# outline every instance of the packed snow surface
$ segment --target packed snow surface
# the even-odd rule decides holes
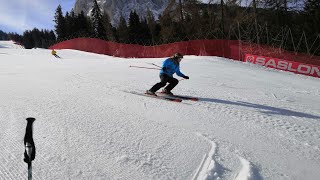
[[[0,42],[0,51],[0,179],[11,180],[27,179],[27,164],[23,162],[24,145],[23,140],[28,116],[36,118],[33,128],[33,134],[37,152],[36,157],[32,164],[33,179],[39,180],[60,179],[86,180],[111,179],[133,179],[137,180],[164,179],[191,180],[230,179],[234,180],[293,179],[314,180],[320,178],[320,79],[275,70],[218,57],[185,56],[181,63],[181,71],[191,78],[187,80],[181,80],[178,85],[172,92],[176,94],[198,97],[199,101],[184,100],[180,103],[161,100],[137,95],[129,92],[143,92],[159,81],[158,70],[135,68],[129,65],[157,68],[149,63],[160,65],[165,58],[132,59],[120,58],[72,50],[58,50],[59,59],[52,56],[49,49],[34,49],[30,50],[7,48],[6,42]]]

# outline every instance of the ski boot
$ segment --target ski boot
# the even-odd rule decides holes
[[[170,96],[173,96],[173,93],[172,92],[167,90],[168,89],[164,89],[163,88],[162,93]]]
[[[145,92],[145,94],[154,96],[158,96],[155,94],[155,92],[148,90]]]

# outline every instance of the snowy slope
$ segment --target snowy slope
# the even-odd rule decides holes
[[[24,151],[23,140],[26,123],[25,118],[31,116],[37,119],[34,124],[34,139],[37,149],[36,158],[33,163],[33,179],[135,179],[139,180],[164,179],[194,180],[199,179],[234,179],[238,180],[277,179],[297,179],[312,180],[320,178],[320,89],[320,79],[287,73],[216,57],[206,57],[186,56],[181,65],[181,71],[190,76],[190,80],[182,80],[172,93],[200,97],[200,102],[186,101],[178,103],[134,95],[127,91],[144,91],[158,81],[158,72],[153,70],[129,68],[129,65],[149,66],[153,63],[160,65],[163,59],[126,59],[94,54],[72,50],[61,50],[57,52],[63,59],[52,57],[49,50],[37,49],[30,50],[0,48],[0,152],[0,179],[14,180],[27,178],[27,166],[22,160]]]
[[[15,49],[24,49],[24,47],[18,44],[13,41],[0,41],[0,48]]]

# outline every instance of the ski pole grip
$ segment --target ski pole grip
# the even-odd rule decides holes
[[[36,119],[31,117],[26,119],[27,121],[26,134],[25,132],[24,143],[25,147],[24,160],[26,163],[30,163],[35,159],[35,155],[36,151],[35,144],[33,138],[33,134],[32,127],[33,123],[35,120]]]
[[[29,159],[30,162],[32,158],[32,153],[33,149],[31,143],[27,142],[26,143],[26,147],[25,147],[26,149],[26,153]]]

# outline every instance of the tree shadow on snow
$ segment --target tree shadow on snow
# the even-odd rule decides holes
[[[241,106],[246,107],[253,108],[261,110],[261,114],[262,113],[269,115],[275,115],[290,116],[294,116],[298,117],[316,119],[320,119],[320,117],[315,115],[299,112],[285,109],[281,108],[273,107],[265,105],[256,104],[247,102],[239,101],[234,102],[232,101],[216,99],[208,98],[199,98],[200,101],[204,101],[208,102],[225,104]]]

